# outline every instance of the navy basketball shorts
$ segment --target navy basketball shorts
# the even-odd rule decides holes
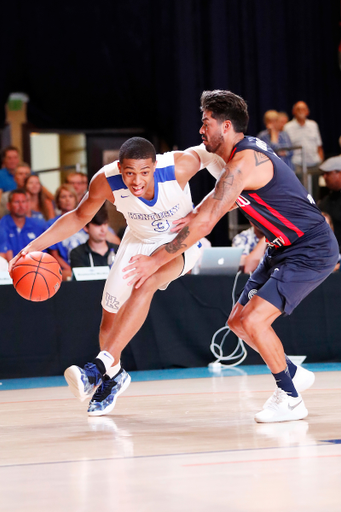
[[[330,228],[323,223],[296,241],[293,245],[276,249],[270,247],[266,252],[264,258],[247,282],[238,302],[244,306],[256,294],[273,305],[288,316],[302,300],[313,290],[318,286],[332,273],[339,258],[339,248],[336,238]]]

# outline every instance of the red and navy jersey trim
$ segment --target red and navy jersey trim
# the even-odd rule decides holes
[[[274,170],[273,178],[265,186],[255,190],[244,190],[235,202],[248,219],[258,227],[264,234],[268,241],[269,245],[277,247],[288,246],[303,236],[316,226],[321,224],[324,220],[313,199],[299,181],[293,171],[263,142],[254,137],[246,136],[233,148],[229,162],[237,152],[249,149],[265,154],[272,162]]]

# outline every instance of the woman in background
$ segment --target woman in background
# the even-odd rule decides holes
[[[46,221],[55,218],[55,213],[52,201],[48,199],[44,192],[43,192],[41,183],[37,175],[31,175],[26,178],[25,183],[25,189],[28,195],[30,206],[30,211],[28,216],[41,219]]]
[[[72,273],[69,257],[69,254],[71,250],[81,244],[85,243],[88,239],[88,234],[82,229],[70,237],[50,247],[49,250],[50,254],[57,260],[62,270],[63,281],[71,279]],[[72,186],[67,184],[64,184],[58,188],[55,195],[55,200],[56,206],[61,212],[61,214],[47,222],[48,227],[52,225],[56,220],[66,213],[75,209],[78,204],[78,200],[76,192]]]

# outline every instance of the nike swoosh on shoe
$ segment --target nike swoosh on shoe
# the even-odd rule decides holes
[[[302,399],[298,404],[291,406],[289,403],[288,406],[289,410],[293,410],[297,407],[302,403]]]

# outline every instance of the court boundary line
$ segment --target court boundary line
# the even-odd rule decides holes
[[[180,396],[199,395],[208,395],[212,394],[216,395],[229,394],[227,395],[240,394],[250,394],[250,390],[238,390],[234,391],[212,391],[210,392],[206,391],[200,392],[178,393],[150,394],[128,395],[124,395],[120,397],[120,400],[124,399],[135,398],[162,397]],[[13,404],[26,403],[30,403],[51,402],[76,400],[78,404],[80,402],[74,397],[64,398],[52,398],[32,400],[6,401],[2,402],[0,400],[0,405]],[[329,392],[334,391],[336,392],[341,390],[341,388],[312,388],[305,391],[305,396],[307,396],[313,392]],[[270,393],[274,391],[272,387],[272,389],[262,390],[252,390],[252,394],[255,393]],[[17,389],[13,390],[3,390],[6,391],[20,391]],[[53,389],[51,388],[44,388],[47,389]],[[27,388],[30,389],[35,389],[33,388]]]
[[[132,382],[138,382],[168,380],[183,380],[199,378],[226,377],[237,377],[251,375],[258,375],[271,374],[266,365],[245,365],[239,367],[223,369],[218,372],[214,372],[207,367],[176,369],[148,370],[144,371],[135,371],[129,372],[132,378]],[[0,384],[0,391],[19,389],[35,389],[53,387],[66,387],[67,385],[63,376],[49,376],[45,377],[20,378],[12,379],[1,379]],[[315,372],[328,372],[341,371],[341,363],[329,362],[331,363],[312,363],[304,364],[303,367]]]
[[[107,457],[96,459],[85,459],[57,461],[35,462],[30,463],[8,464],[0,464],[0,469],[6,468],[25,467],[59,464],[68,464],[90,462],[97,462],[121,460],[126,460],[147,459],[165,457],[175,457],[190,456],[214,454],[235,453],[249,452],[253,451],[255,452],[267,450],[277,450],[298,449],[313,447],[336,447],[332,444],[328,445],[322,440],[316,443],[304,445],[286,446],[236,449],[216,451],[198,452],[187,452],[163,454],[145,455],[141,455],[124,457]],[[208,465],[230,463],[234,461],[196,464],[194,465]],[[329,457],[334,456],[341,457],[340,453],[335,455],[327,455],[324,457]],[[310,457],[306,457],[296,457],[299,459]],[[256,458],[250,462],[257,462]],[[277,459],[268,459],[272,461]]]

